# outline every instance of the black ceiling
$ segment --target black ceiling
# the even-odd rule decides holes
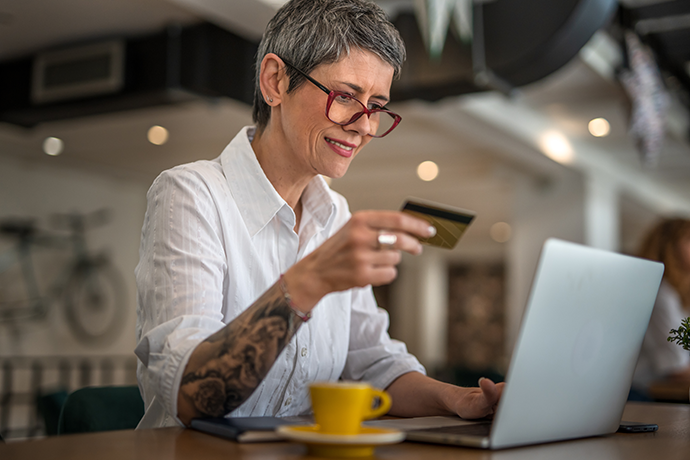
[[[436,100],[449,96],[491,89],[506,91],[538,80],[554,72],[573,58],[598,29],[607,27],[613,36],[622,40],[622,30],[633,29],[654,49],[668,85],[675,88],[682,101],[690,107],[690,78],[686,67],[690,57],[690,28],[676,26],[670,30],[661,30],[649,20],[690,15],[690,0],[675,0],[637,8],[620,7],[615,0],[503,0],[499,2],[475,3],[475,32],[474,42],[470,44],[461,42],[454,33],[449,33],[442,55],[437,60],[429,57],[413,12],[401,12],[393,21],[401,32],[408,48],[408,58],[399,81],[394,82],[392,97],[396,100],[413,99]],[[80,116],[132,107],[122,105],[127,93],[91,97],[40,106],[33,105],[29,99],[29,90],[32,55],[15,61],[0,64],[0,120],[27,126],[45,121]],[[213,61],[232,62],[229,67],[204,73],[205,77],[222,75],[221,84],[241,79],[243,92],[239,95],[225,91],[209,92],[207,87],[195,86],[192,91],[204,97],[227,96],[247,102],[251,101],[251,63],[256,44],[241,40],[228,32],[224,32],[230,37],[222,59],[210,52],[209,41],[192,41],[197,44],[190,55],[194,61],[178,61],[180,70],[208,70]],[[185,82],[179,78],[165,78],[163,103],[172,102],[170,89]],[[123,92],[136,86],[135,75],[129,72]],[[224,35],[209,25],[201,25],[199,30]],[[486,69],[489,79],[478,79],[478,70]],[[478,69],[478,57],[487,64]],[[170,31],[164,31],[161,36],[168,37]],[[144,102],[130,98],[137,104]]]
[[[448,96],[496,88],[507,93],[513,88],[532,83],[552,73],[570,61],[587,42],[595,32],[608,24],[616,12],[617,0],[503,0],[498,2],[474,3],[474,38],[471,44],[461,42],[453,32],[448,34],[442,54],[438,59],[430,58],[423,41],[413,12],[402,13],[392,20],[402,35],[408,49],[408,57],[399,82],[394,83],[392,95],[395,100],[415,98],[430,100],[436,100]]]

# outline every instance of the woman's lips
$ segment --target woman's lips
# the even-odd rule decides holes
[[[325,139],[329,147],[333,150],[338,154],[346,158],[350,158],[353,154],[356,145],[341,140],[337,140],[326,137]]]

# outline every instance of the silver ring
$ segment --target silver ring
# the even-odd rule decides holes
[[[383,250],[384,249],[393,249],[395,244],[397,241],[397,235],[392,233],[387,233],[380,230],[377,238],[378,244],[378,248]]]

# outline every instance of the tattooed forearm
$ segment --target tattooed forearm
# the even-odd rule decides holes
[[[264,293],[255,303],[229,324],[205,340],[194,350],[184,371],[178,396],[178,416],[183,423],[188,424],[192,418],[202,416],[222,416],[230,412],[247,400],[266,375],[281,352],[303,322],[288,305],[279,287],[277,283]]]

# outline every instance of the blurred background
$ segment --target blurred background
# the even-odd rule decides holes
[[[344,177],[330,184],[347,198],[352,209],[398,209],[406,198],[412,196],[473,210],[478,216],[454,251],[427,248],[421,257],[403,257],[398,280],[375,291],[380,305],[391,313],[391,336],[405,341],[433,376],[473,386],[478,376],[502,377],[512,350],[542,244],[550,236],[632,255],[648,228],[663,216],[690,216],[690,3],[680,0],[378,0],[403,35],[409,55],[400,80],[393,83],[391,109],[403,116],[402,125],[391,136],[371,142]],[[149,185],[160,172],[180,163],[215,158],[242,127],[251,123],[253,59],[262,31],[282,0],[22,0],[0,0],[0,369],[0,435],[9,440],[53,434],[51,415],[67,393],[86,385],[134,384],[136,295],[133,275]]]

